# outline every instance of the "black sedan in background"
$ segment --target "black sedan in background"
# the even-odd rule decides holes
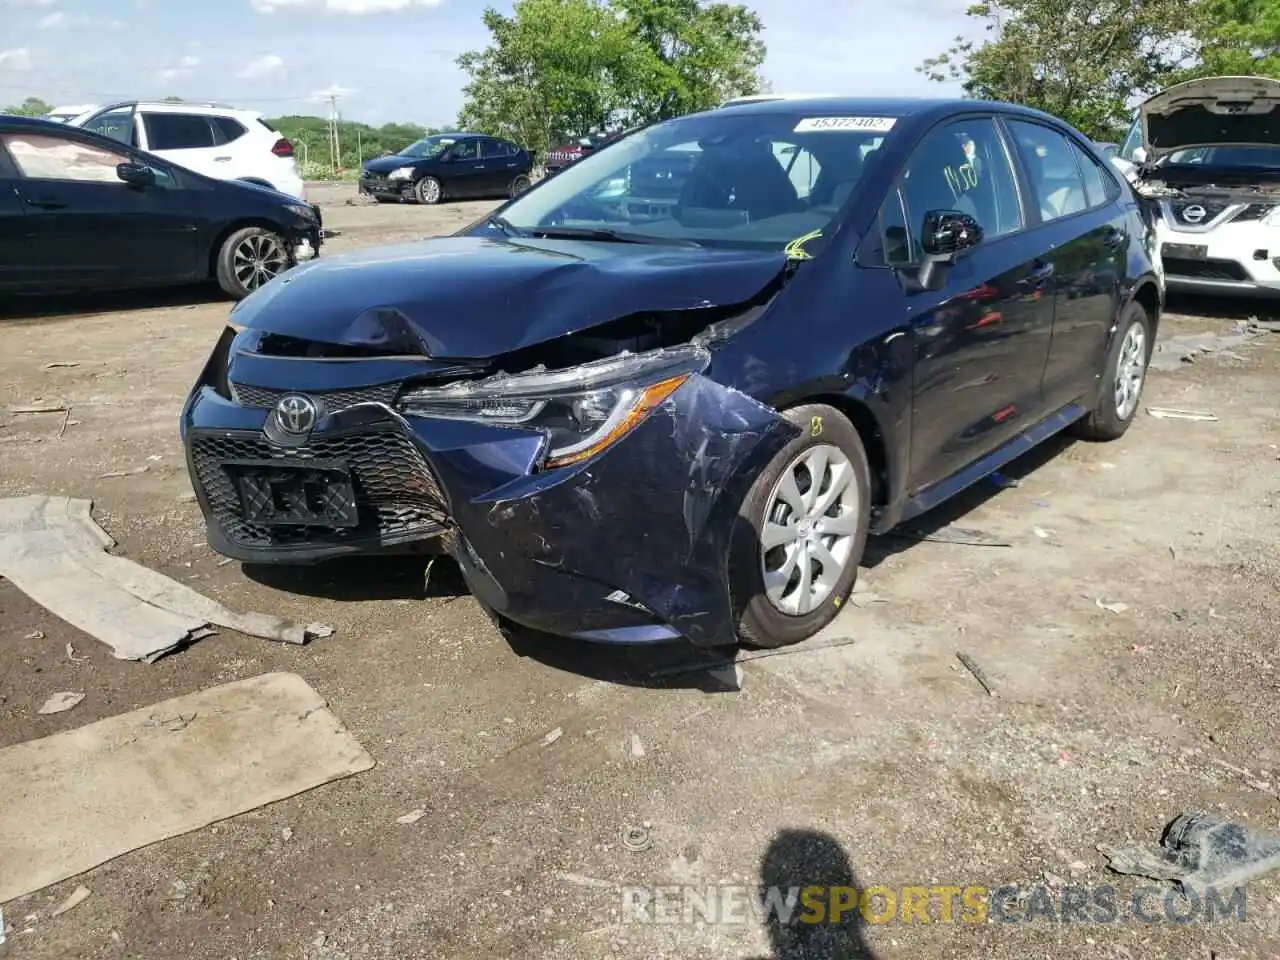
[[[1119,439],[1134,421],[1160,319],[1163,291],[1149,255],[1149,229],[1128,186],[1080,133],[1049,115],[1003,103],[824,98],[760,103],[685,116],[642,129],[576,163],[454,236],[353,252],[302,266],[238,305],[181,415],[189,468],[215,551],[247,561],[296,563],[439,544],[457,560],[476,599],[497,616],[547,632],[618,644],[683,639],[696,644],[778,646],[806,639],[834,618],[854,585],[867,537],[924,513],[1064,429],[1097,441]]]
[[[409,200],[424,204],[436,204],[446,199],[466,199],[515,197],[529,188],[532,159],[527,151],[506,140],[477,134],[457,133],[426,137],[394,155],[376,158],[365,162],[358,190],[384,203]]]
[[[41,119],[0,116],[0,293],[56,293],[180,284],[216,280],[225,293],[239,300],[305,258],[315,257],[321,245],[320,209],[270,189],[236,181],[215,180],[176,166],[101,135]]]

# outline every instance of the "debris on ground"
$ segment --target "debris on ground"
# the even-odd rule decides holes
[[[284,827],[281,832],[281,837],[284,842],[289,842],[293,837],[294,833],[291,827]]]
[[[897,528],[889,532],[887,536],[923,541],[975,546],[1010,547],[1010,542],[981,531],[951,526],[949,525],[930,531],[908,526]]]
[[[425,808],[417,808],[397,818],[396,823],[403,825],[410,825],[415,823],[422,819],[426,814]]]
[[[37,629],[27,634],[23,639],[29,641],[44,639],[45,636],[42,631]]]
[[[621,842],[624,848],[632,852],[642,852],[652,847],[653,843],[650,824],[646,822],[639,826],[625,827],[621,834]]]
[[[9,412],[16,415],[23,414],[65,413],[69,408],[62,404],[31,404],[8,408]]]
[[[37,712],[42,715],[50,715],[68,711],[76,706],[85,699],[85,694],[78,692],[60,692],[50,696]]]
[[[556,727],[543,737],[542,744],[544,746],[549,746],[558,740],[563,734],[563,729],[559,727]]]
[[[994,687],[982,669],[972,657],[966,653],[958,651],[956,657],[982,687],[989,696],[993,697],[997,695]]]
[[[1162,337],[1157,341],[1149,362],[1150,369],[1165,371],[1178,370],[1182,365],[1193,363],[1202,356],[1217,355],[1235,359],[1244,359],[1231,352],[1232,348],[1245,346],[1255,339],[1256,335],[1250,328],[1237,326],[1231,334],[1223,335],[1210,332],[1197,334]]]
[[[1116,614],[1121,614],[1125,612],[1129,609],[1128,605],[1122,602],[1111,602],[1105,601],[1100,598],[1095,598],[1094,603],[1099,609]]]
[[[50,918],[59,916],[73,909],[84,901],[91,895],[91,891],[87,888],[83,886],[78,886],[67,898],[63,903],[53,910],[50,914]]]
[[[559,879],[563,882],[581,887],[599,889],[613,889],[616,885],[610,882],[579,874],[568,872],[559,873]]]
[[[1241,887],[1249,881],[1280,868],[1280,835],[1264,833],[1204,812],[1182,813],[1166,827],[1157,850],[1140,847],[1118,849],[1100,846],[1111,870],[1121,874],[1142,876],[1150,879],[1175,881],[1185,893],[1203,895],[1208,888],[1229,889]]]
[[[75,876],[130,851],[198,829],[372,768],[375,761],[327,707],[324,699],[297,674],[271,673],[222,685],[91,723],[73,730],[0,749],[0,897],[3,903]],[[152,717],[198,717],[188,727],[173,733],[155,727]]]
[[[86,657],[81,657],[76,654],[75,649],[72,643],[68,642],[65,647],[66,657],[73,663],[83,663],[88,662],[90,658]]]
[[[149,471],[149,466],[144,465],[127,470],[112,471],[101,475],[100,479],[124,478],[126,477],[140,475]]]
[[[132,561],[106,552],[115,546],[114,540],[91,518],[91,501],[62,497],[28,496],[0,499],[0,575],[47,610],[111,647],[116,658],[152,662],[171,650],[212,633],[210,624],[271,640],[299,644],[332,634],[332,628],[322,624],[301,625],[272,615],[235,612],[184,585]]]
[[[630,740],[630,753],[631,757],[637,759],[641,758],[646,754],[640,737],[636,734],[632,734]]]
[[[81,363],[78,361],[54,361],[44,364],[43,369],[70,368],[78,367]]]
[[[1156,418],[1165,419],[1204,422],[1217,422],[1218,418],[1211,413],[1202,411],[1194,411],[1153,407],[1147,408],[1148,414]]]

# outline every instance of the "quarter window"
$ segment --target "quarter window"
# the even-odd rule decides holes
[[[247,129],[234,118],[222,116],[216,116],[211,118],[218,136],[219,144],[231,143],[247,133]]]
[[[1043,221],[1051,221],[1083,211],[1089,206],[1082,176],[1076,162],[1073,147],[1065,137],[1048,127],[1020,120],[1010,120],[1009,125],[1018,149],[1026,165]]]
[[[885,260],[895,266],[913,263],[919,259],[921,233],[926,216],[933,211],[959,211],[975,218],[988,240],[1020,230],[1024,225],[1016,182],[1002,139],[992,118],[975,118],[953,121],[931,132],[912,155],[897,190],[889,195],[881,214]]]
[[[104,135],[123,143],[133,146],[137,145],[136,133],[134,123],[134,111],[132,107],[125,107],[108,111],[90,120],[83,125],[83,129]]]
[[[150,150],[172,150],[210,148],[215,145],[213,130],[208,118],[204,116],[173,113],[145,113],[143,117]]]
[[[128,161],[128,157],[94,144],[51,136],[24,134],[3,134],[3,141],[23,177],[37,179],[121,184],[116,171],[117,165]]]
[[[1114,183],[1109,176],[1090,156],[1073,143],[1073,151],[1083,178],[1086,199],[1089,207],[1094,208],[1106,204],[1114,195]]]

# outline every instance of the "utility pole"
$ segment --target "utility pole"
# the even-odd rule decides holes
[[[339,98],[338,94],[330,93],[326,98],[330,105],[329,128],[329,142],[332,170],[336,173],[341,163],[340,142],[338,124],[339,117],[337,104]]]

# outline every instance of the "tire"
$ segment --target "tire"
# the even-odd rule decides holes
[[[509,189],[509,194],[511,198],[515,198],[530,188],[531,184],[530,178],[526,175],[518,175],[511,183]]]
[[[223,242],[218,252],[215,273],[218,284],[227,295],[237,299],[243,299],[267,282],[294,265],[293,256],[288,244],[281,236],[267,229],[254,226],[234,231]],[[258,264],[248,263],[257,259]]]
[[[785,418],[803,429],[801,434],[788,443],[756,478],[741,505],[730,548],[729,579],[740,641],[749,646],[774,649],[806,640],[835,618],[853,587],[864,550],[870,522],[870,473],[866,452],[857,429],[841,412],[827,405],[809,404],[784,412]],[[812,549],[815,542],[835,560],[844,560],[839,575],[824,585],[826,592],[818,597],[808,593],[809,605],[787,602],[801,593],[800,575],[804,554],[772,600],[766,582],[765,563],[774,568],[785,565],[796,539],[765,551],[761,540],[766,529],[796,526],[795,512],[784,503],[779,486],[789,472],[802,499],[812,486],[800,483],[800,477],[812,477],[804,458],[823,454],[827,456],[822,492],[830,491],[838,473],[848,477],[842,497],[831,506],[848,519],[841,536],[813,534],[795,549]],[[810,575],[820,569],[815,556],[809,559]],[[805,527],[814,518],[804,518]]]
[[[1095,409],[1072,427],[1072,434],[1085,439],[1104,442],[1118,439],[1127,431],[1138,409],[1153,346],[1150,321],[1143,306],[1135,302],[1128,305],[1122,313],[1112,345],[1104,365]],[[1119,386],[1122,364],[1128,372],[1128,390],[1122,403]]]
[[[414,184],[414,195],[418,203],[426,205],[435,205],[440,203],[443,198],[443,187],[440,181],[435,177],[425,176]]]

